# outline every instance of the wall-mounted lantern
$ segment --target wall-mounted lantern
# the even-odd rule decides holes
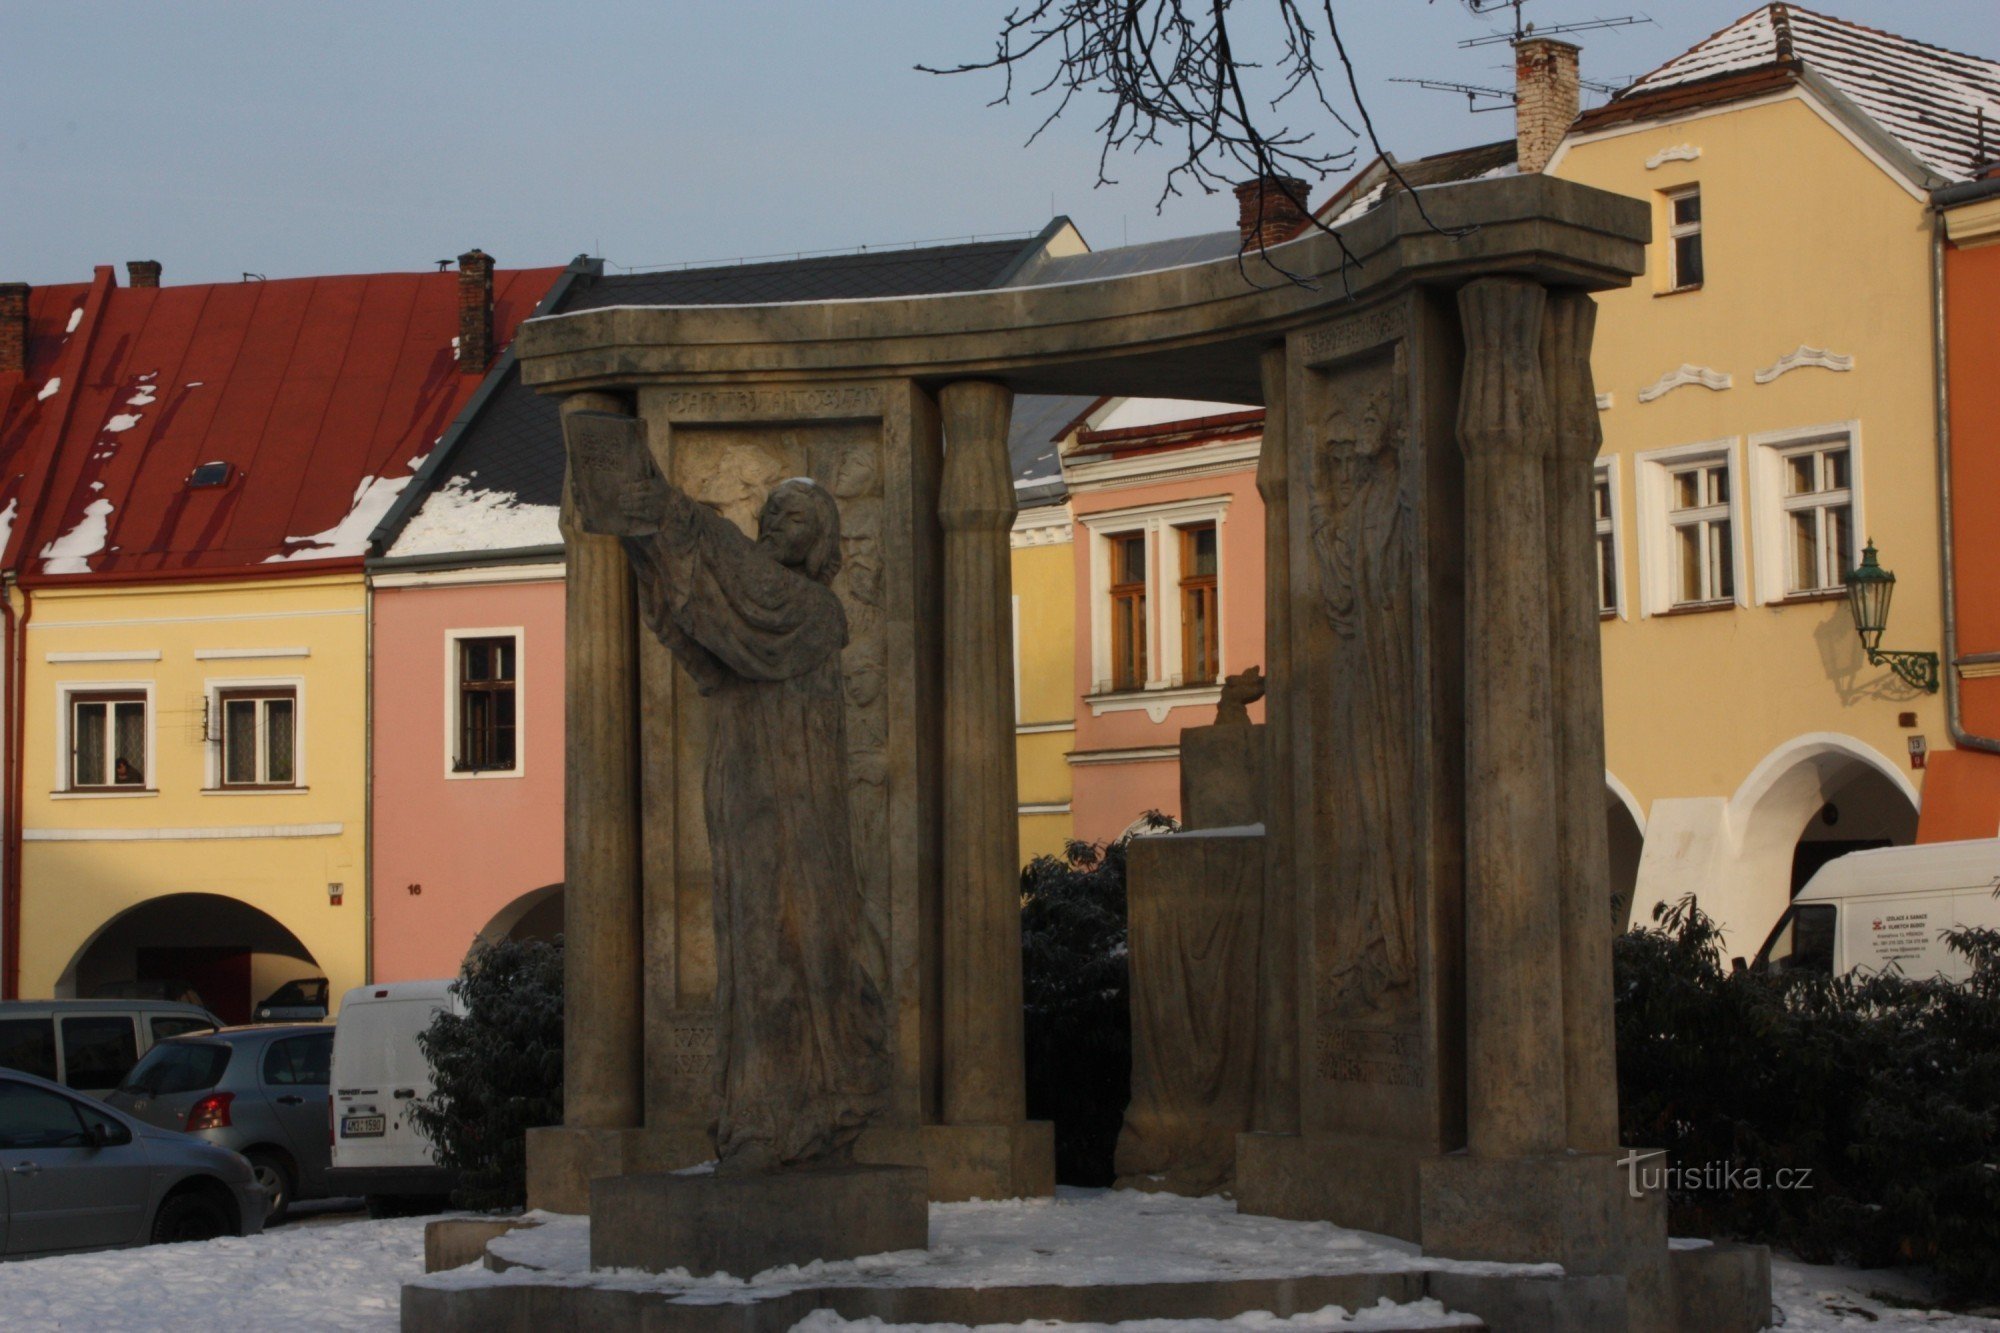
[[[1843,576],[1849,603],[1859,639],[1871,665],[1888,665],[1899,678],[1914,688],[1933,693],[1939,690],[1939,658],[1936,653],[1879,649],[1879,645],[1886,628],[1896,576],[1878,563],[1876,548],[1871,539],[1865,547],[1860,565]]]

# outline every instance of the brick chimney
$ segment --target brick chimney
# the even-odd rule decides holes
[[[1543,172],[1580,110],[1579,47],[1549,38],[1532,37],[1513,43],[1516,60],[1516,130],[1518,170],[1525,175]]]
[[[1292,239],[1310,222],[1306,204],[1308,188],[1306,182],[1298,178],[1268,174],[1233,187],[1239,206],[1239,230],[1245,250],[1261,249]]]
[[[494,358],[493,313],[493,258],[476,247],[458,257],[459,367],[462,374],[485,375]]]
[[[21,372],[26,369],[28,342],[28,308],[31,286],[23,282],[0,283],[0,373]]]
[[[130,289],[159,288],[162,271],[161,261],[153,260],[127,261]]]

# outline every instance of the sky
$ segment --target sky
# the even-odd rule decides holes
[[[1113,186],[1095,186],[1103,102],[1083,101],[1029,144],[1049,99],[994,106],[999,74],[935,76],[914,69],[985,56],[1012,0],[576,0],[569,3],[252,0],[0,0],[0,281],[79,282],[97,265],[159,259],[167,284],[328,273],[420,270],[477,245],[508,266],[557,265],[582,252],[604,256],[613,269],[1035,232],[1055,214],[1069,215],[1095,249],[1233,226],[1233,200],[1194,192],[1155,208],[1174,154],[1165,148],[1112,159]],[[1511,136],[1509,112],[1468,114],[1464,98],[1389,81],[1401,76],[1505,88],[1513,77],[1505,44],[1460,49],[1458,42],[1499,31],[1503,19],[1471,15],[1463,0],[1333,0],[1381,141],[1402,158]],[[1584,79],[1620,83],[1650,69],[1753,7],[1747,0],[1527,0],[1526,15],[1542,25],[1650,14],[1653,22],[1580,33]],[[1822,11],[1979,55],[2000,55],[2000,4],[1992,0],[1824,0]],[[1324,110],[1292,101],[1278,119],[1335,151],[1352,141]],[[1235,0],[1248,37],[1271,0]]]

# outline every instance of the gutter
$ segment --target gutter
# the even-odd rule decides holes
[[[1954,552],[1952,468],[1944,270],[1946,225],[1942,206],[2000,191],[2000,181],[1984,181],[1950,187],[1933,194],[1932,282],[1935,407],[1941,550],[1943,630],[1943,674],[1948,730],[1955,747],[2000,754],[2000,740],[1968,733],[1963,723],[1960,681]]]
[[[564,560],[566,548],[559,544],[511,548],[473,552],[443,552],[395,557],[377,556],[366,560],[368,574],[414,572],[438,569],[458,569],[558,562]]]

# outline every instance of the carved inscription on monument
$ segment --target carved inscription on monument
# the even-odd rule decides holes
[[[1303,362],[1309,366],[1324,365],[1404,338],[1406,323],[1402,309],[1399,305],[1358,314],[1333,325],[1310,332],[1303,338]]]
[[[1374,1028],[1328,1027],[1318,1033],[1314,1063],[1319,1077],[1330,1081],[1421,1087],[1426,1083],[1421,1038],[1417,1032]]]
[[[716,1026],[713,1014],[706,1010],[685,1009],[669,1013],[667,1028],[667,1053],[677,1079],[687,1085],[696,1086],[711,1076],[716,1046]]]
[[[696,422],[746,420],[770,421],[794,418],[878,417],[883,412],[881,390],[868,385],[809,388],[680,390],[667,392],[662,398],[669,418]]]

